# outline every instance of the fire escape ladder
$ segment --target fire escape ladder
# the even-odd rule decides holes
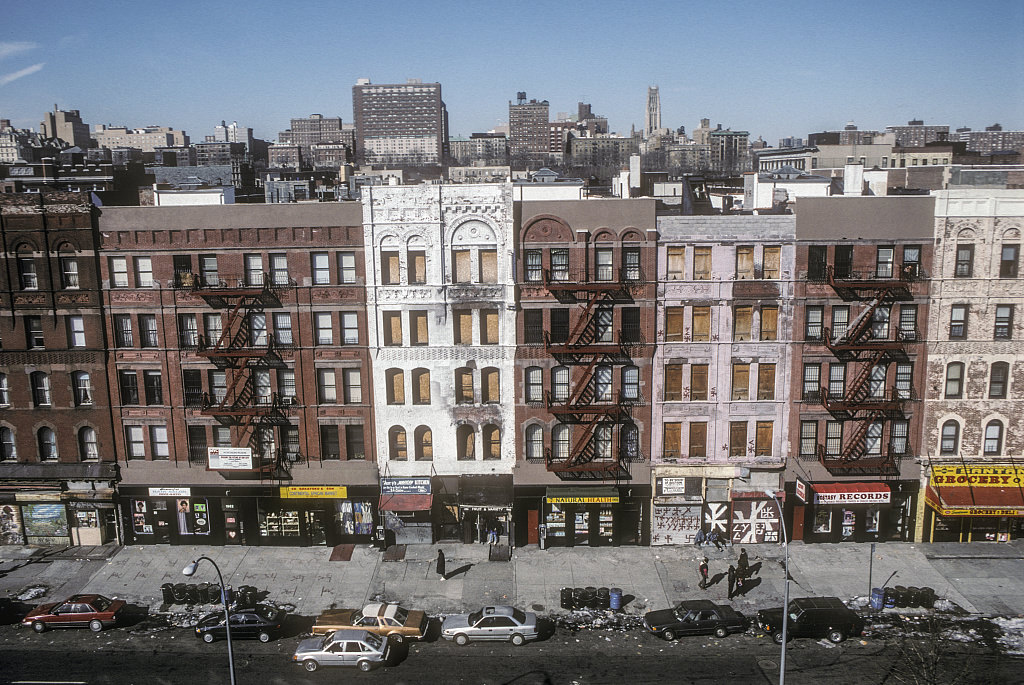
[[[599,298],[595,297],[590,297],[583,306],[580,314],[575,324],[570,331],[568,339],[570,345],[591,342],[594,336],[594,328],[593,313]],[[584,335],[589,330],[590,334],[587,339],[584,339]]]
[[[594,430],[599,422],[601,417],[595,416],[584,428],[580,435],[576,440],[571,450],[567,461],[567,465],[572,466],[592,461],[595,455],[593,442]]]
[[[839,458],[840,463],[848,463],[860,459],[864,454],[866,450],[866,438],[870,425],[876,421],[878,417],[878,413],[872,413],[863,420],[858,422],[855,430],[847,441]]]
[[[882,301],[881,294],[868,302],[866,307],[861,310],[849,325],[846,331],[835,343],[853,343],[861,340],[870,327],[874,312]]]
[[[876,351],[870,358],[865,360],[856,378],[850,386],[846,394],[846,402],[852,404],[861,404],[869,399],[870,391],[870,381],[873,369],[885,356],[885,351]]]
[[[594,370],[597,365],[598,357],[594,356],[589,364],[583,372],[572,392],[565,402],[566,406],[580,406],[593,404],[595,394],[594,381]]]

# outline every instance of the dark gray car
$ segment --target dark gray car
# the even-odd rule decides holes
[[[475,612],[469,614],[453,615],[445,618],[442,624],[441,634],[444,639],[453,640],[460,645],[464,645],[473,640],[489,640],[508,641],[517,646],[538,638],[537,618],[534,613],[521,611],[509,606],[486,606]]]
[[[390,655],[390,645],[386,638],[364,630],[347,629],[333,631],[322,637],[316,637],[303,640],[298,646],[293,656],[293,661],[302,664],[307,671],[315,671],[321,666],[355,666],[364,671],[368,671],[375,667],[386,663]]]

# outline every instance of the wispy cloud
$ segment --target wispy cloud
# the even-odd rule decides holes
[[[44,67],[45,63],[37,63],[26,68],[0,76],[0,87],[4,86],[18,79],[35,73],[39,71]]]
[[[23,41],[18,42],[16,41],[0,41],[0,60],[20,53],[29,51],[38,47],[38,43]]]

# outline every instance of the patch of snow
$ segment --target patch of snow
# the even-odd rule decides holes
[[[1007,654],[1016,655],[1024,655],[1024,617],[1017,617],[1011,618],[997,617],[992,619],[992,622],[1002,630],[1002,635],[996,638],[1000,645],[1005,649]]]
[[[17,596],[17,600],[26,601],[38,598],[43,596],[47,593],[48,588],[44,586],[32,586],[25,589],[22,593]]]

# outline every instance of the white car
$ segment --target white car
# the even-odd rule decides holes
[[[334,666],[339,665],[356,666],[362,671],[368,671],[377,666],[386,664],[390,654],[390,646],[387,638],[362,630],[336,630],[324,636],[306,639],[299,644],[293,656],[293,661],[299,663],[309,672],[315,671],[321,666]]]
[[[464,645],[473,640],[491,640],[508,641],[515,645],[522,645],[527,641],[537,639],[538,635],[536,614],[522,611],[509,606],[486,606],[478,611],[468,614],[447,616],[442,623],[441,635],[444,639],[453,640],[459,645]]]

